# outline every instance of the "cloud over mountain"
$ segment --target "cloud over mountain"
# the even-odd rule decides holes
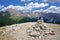
[[[4,11],[5,10],[11,8],[18,10],[32,10],[34,8],[40,8],[45,7],[49,5],[48,3],[42,3],[34,2],[36,3],[30,2],[29,4],[25,4],[25,6],[16,5],[18,6],[10,5],[8,6],[3,8],[2,10]]]
[[[56,13],[60,13],[60,7],[55,6],[51,6],[47,9],[43,11],[47,12],[51,12]]]
[[[4,6],[2,5],[0,5],[0,12],[3,7],[4,9]]]
[[[34,9],[34,8],[39,8],[39,10],[35,10],[35,11],[40,11],[40,12],[54,12],[54,13],[60,13],[60,7],[57,7],[57,6],[50,6],[50,7],[48,7],[50,4],[49,3],[39,3],[39,2],[36,2],[34,3],[34,2],[31,2],[27,4],[26,2],[24,6],[16,5],[15,7],[14,5],[9,5],[10,6],[4,7],[4,6],[0,5],[0,12],[2,10],[2,11],[5,11],[5,10],[9,9],[9,8],[16,9],[16,10],[22,10],[22,11],[31,11],[32,9]],[[43,0],[48,2],[49,0]],[[48,8],[46,8],[45,10],[43,8],[48,7]],[[38,1],[38,0],[35,0],[35,1]],[[25,0],[25,1],[27,1],[27,0]],[[31,1],[31,0],[28,0]],[[23,0],[24,1],[24,0]],[[51,0],[50,0],[51,1]],[[53,1],[54,1],[54,0]],[[56,0],[55,0],[56,1]]]

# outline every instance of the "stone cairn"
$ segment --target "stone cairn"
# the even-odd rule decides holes
[[[48,29],[44,24],[43,26],[43,18],[40,19],[42,20],[38,20],[36,24],[33,26],[31,26],[31,29],[27,30],[28,35],[32,37],[41,37],[47,35],[55,35],[55,34],[54,30],[52,30]]]

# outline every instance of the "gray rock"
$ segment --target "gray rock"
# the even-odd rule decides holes
[[[27,30],[27,33],[31,33],[33,31],[31,30]]]
[[[32,25],[32,30],[28,30],[27,32],[29,33],[29,36],[34,37],[42,38],[40,37],[42,36],[53,35],[55,35],[54,31],[49,30],[51,29],[47,29],[47,27],[42,23],[40,22],[43,20],[39,21],[33,26]]]
[[[34,37],[39,37],[40,35],[40,33],[35,32],[37,31],[33,31],[28,35]]]

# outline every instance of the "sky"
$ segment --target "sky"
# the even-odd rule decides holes
[[[7,10],[5,9],[11,8],[19,10],[24,10],[27,11],[25,10],[29,11],[28,10],[30,11],[34,10],[37,11],[35,10],[40,11],[38,10],[42,11],[44,10],[45,11],[49,10],[49,11],[53,10],[51,11],[55,11],[59,12],[60,8],[60,0],[0,0],[0,11],[2,9],[3,10]]]

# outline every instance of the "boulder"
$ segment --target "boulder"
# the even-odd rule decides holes
[[[40,35],[41,34],[35,31],[33,31],[28,35],[34,37],[39,37]]]

